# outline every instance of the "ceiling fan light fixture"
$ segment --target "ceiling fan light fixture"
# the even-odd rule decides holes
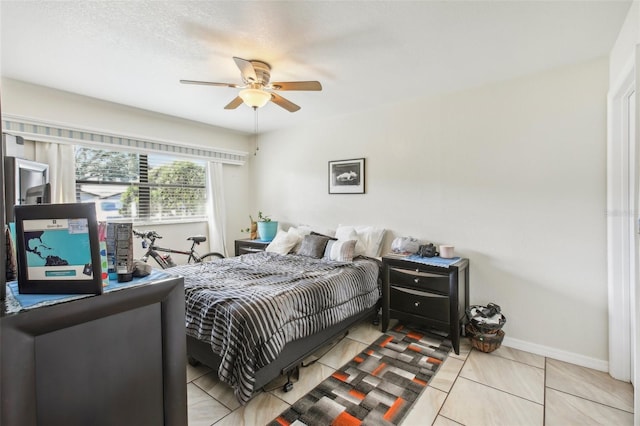
[[[259,108],[265,106],[271,99],[271,94],[266,91],[258,89],[244,89],[239,92],[239,95],[245,104],[253,108]]]

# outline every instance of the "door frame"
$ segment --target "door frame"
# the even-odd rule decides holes
[[[632,230],[630,225],[632,213],[629,199],[630,181],[629,153],[631,144],[638,146],[636,140],[629,141],[627,127],[629,123],[625,101],[636,88],[636,68],[635,64],[637,55],[633,55],[627,63],[618,81],[610,89],[608,94],[607,123],[608,132],[607,139],[607,218],[608,264],[609,368],[610,375],[618,380],[631,381],[631,358],[631,321],[637,321],[636,315],[632,312],[631,305],[632,268],[630,238]],[[636,104],[636,114],[638,109]]]

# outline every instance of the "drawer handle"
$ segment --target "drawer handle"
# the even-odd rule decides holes
[[[417,275],[421,277],[436,278],[447,278],[448,275],[433,273],[422,271],[418,268],[414,270],[412,269],[404,269],[391,267],[390,270],[397,273],[401,274],[414,276]]]
[[[393,286],[393,284],[390,288],[401,293],[410,294],[421,297],[436,298],[443,298],[447,299],[449,296],[441,294],[425,291],[421,291],[408,288]]]
[[[417,301],[415,303],[414,301],[414,306],[417,307],[419,307],[420,303],[421,302]]]
[[[418,284],[420,280],[418,279],[420,278],[415,278],[414,281],[414,283]]]

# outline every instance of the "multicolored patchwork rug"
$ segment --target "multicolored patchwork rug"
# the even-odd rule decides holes
[[[325,426],[329,425],[352,426],[364,424],[375,425],[398,425],[431,380],[451,350],[451,343],[443,337],[428,332],[399,325],[382,336],[374,343],[268,424],[271,426],[302,425],[313,426]]]

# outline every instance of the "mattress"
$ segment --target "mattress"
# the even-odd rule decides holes
[[[172,268],[173,272],[185,277],[186,315],[187,334],[211,345],[212,350],[223,359],[217,373],[220,379],[234,388],[235,395],[241,403],[246,403],[254,393],[255,372],[277,358],[286,343],[311,335],[375,305],[380,298],[379,273],[379,262],[369,258],[357,258],[352,262],[346,263],[295,255],[281,255],[273,253],[261,252]]]

